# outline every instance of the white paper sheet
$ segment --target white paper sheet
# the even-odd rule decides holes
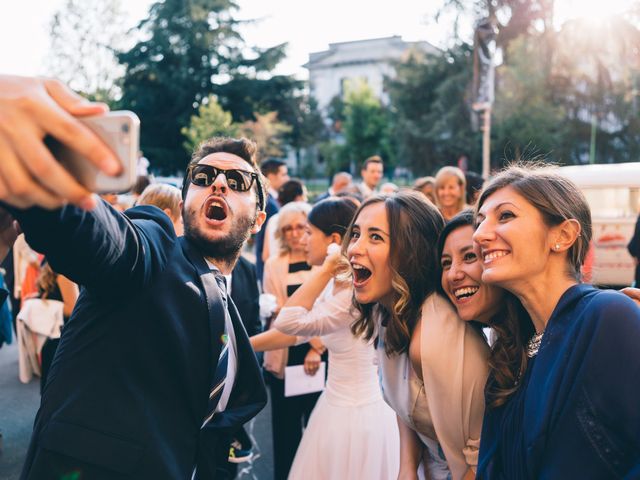
[[[285,368],[285,377],[284,396],[289,397],[322,391],[325,385],[326,362],[320,362],[320,365],[315,375],[312,376],[305,374],[303,365],[289,366]]]

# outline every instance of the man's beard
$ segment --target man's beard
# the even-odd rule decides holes
[[[232,267],[237,259],[246,240],[249,238],[251,230],[256,222],[256,216],[245,216],[239,217],[233,221],[230,231],[225,237],[215,240],[210,239],[198,228],[197,221],[198,211],[183,211],[184,229],[184,236],[194,243],[205,257],[209,258],[215,262],[219,262],[224,263]]]

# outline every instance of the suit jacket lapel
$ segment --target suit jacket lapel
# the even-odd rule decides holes
[[[213,373],[217,364],[220,355],[222,343],[216,340],[220,339],[224,331],[225,315],[224,306],[215,277],[204,258],[185,237],[181,237],[180,239],[185,254],[196,270],[200,279],[202,291],[207,303],[208,315],[208,323],[210,332],[211,358],[210,368],[211,372],[210,379],[210,388],[213,388],[214,377]]]

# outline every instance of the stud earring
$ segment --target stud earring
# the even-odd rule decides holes
[[[555,245],[555,250],[559,250],[560,248],[560,246],[557,242]]]

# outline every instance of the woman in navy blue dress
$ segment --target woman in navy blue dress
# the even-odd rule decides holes
[[[504,356],[491,364],[490,384],[498,379],[503,388],[490,390],[484,420],[477,477],[482,479],[559,478],[640,478],[640,309],[631,299],[617,292],[598,289],[580,282],[580,271],[592,236],[590,212],[584,196],[571,182],[548,170],[511,167],[491,180],[478,201],[475,240],[479,245],[483,262],[482,281],[506,289],[518,298],[528,315],[516,316],[503,333],[501,340],[507,347]],[[503,385],[506,378],[513,378],[512,385]]]

